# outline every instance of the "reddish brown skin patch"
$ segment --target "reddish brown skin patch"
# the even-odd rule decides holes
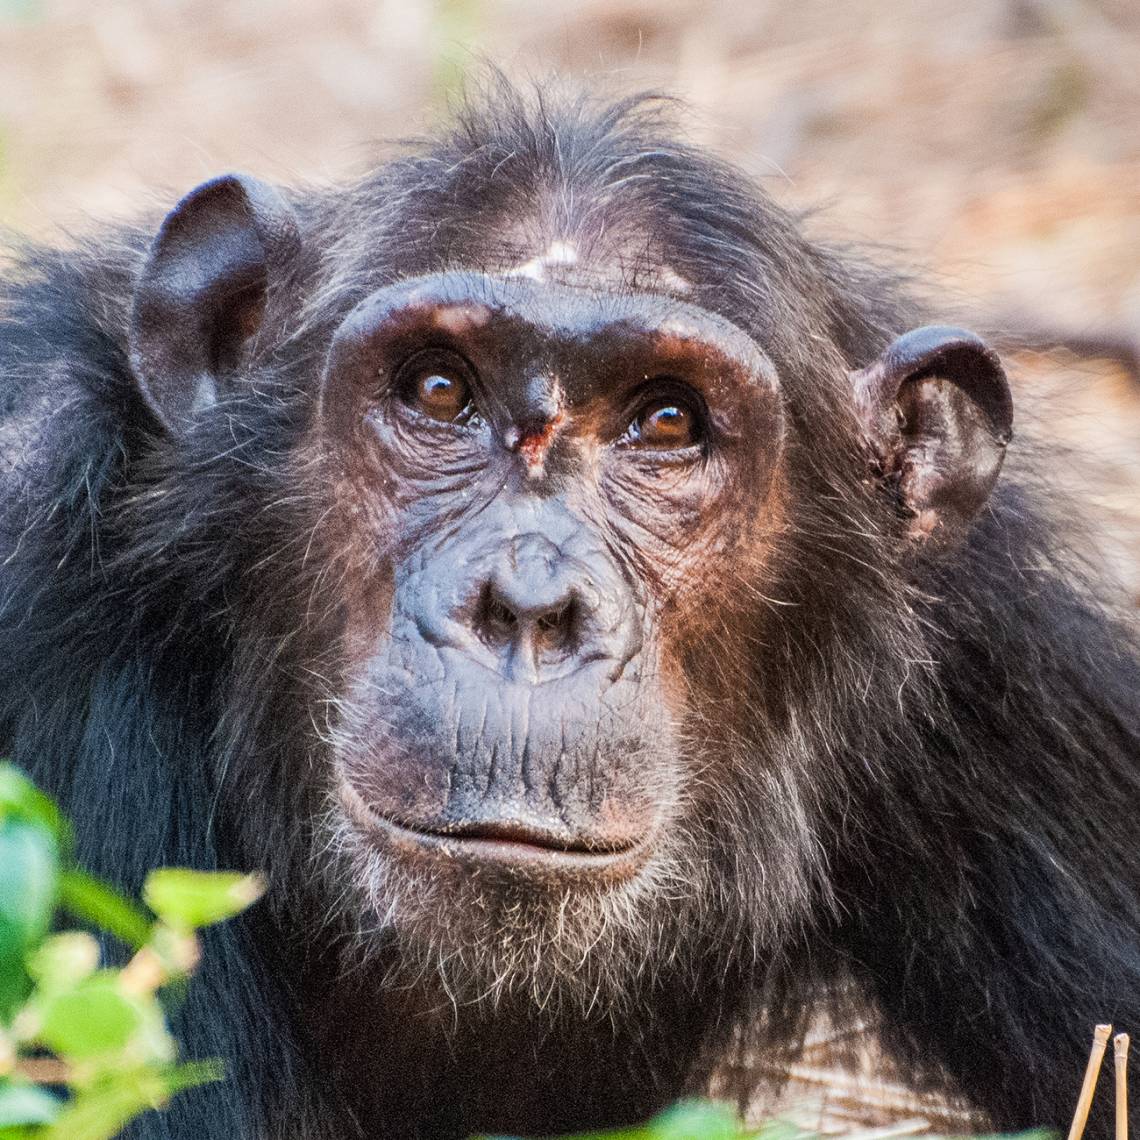
[[[523,458],[529,469],[540,469],[544,464],[546,455],[552,445],[559,430],[566,420],[565,412],[560,411],[554,417],[538,427],[529,429],[521,435],[515,449]]]

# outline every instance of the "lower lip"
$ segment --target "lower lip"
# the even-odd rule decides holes
[[[649,838],[617,851],[595,852],[568,850],[517,840],[437,833],[409,828],[374,812],[347,780],[341,780],[338,797],[350,818],[372,838],[402,853],[482,867],[499,867],[535,875],[586,877],[603,877],[611,880],[625,878],[634,874],[646,860],[650,849]]]

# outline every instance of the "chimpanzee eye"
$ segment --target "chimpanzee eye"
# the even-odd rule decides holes
[[[473,411],[469,365],[456,354],[432,352],[414,357],[401,370],[397,386],[402,399],[415,410],[428,417],[438,421],[451,423],[464,421]]]
[[[630,425],[627,437],[630,443],[643,448],[658,450],[681,450],[692,446],[701,440],[701,422],[698,412],[684,400],[670,396],[653,400],[642,407]]]

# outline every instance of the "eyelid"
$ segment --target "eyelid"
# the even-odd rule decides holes
[[[391,391],[410,412],[436,425],[464,426],[467,421],[463,415],[469,410],[477,415],[475,400],[477,388],[477,372],[463,354],[447,346],[426,346],[414,352],[398,365],[394,371]],[[424,375],[435,373],[444,378],[457,381],[463,385],[467,399],[464,407],[455,419],[447,420],[433,416],[418,405],[418,386]]]
[[[654,406],[674,403],[685,408],[692,417],[694,428],[694,440],[683,446],[668,448],[644,447],[640,449],[660,456],[670,454],[680,455],[699,449],[703,451],[707,448],[711,434],[711,418],[706,402],[699,391],[684,381],[670,376],[650,379],[637,387],[625,405],[627,410],[624,415],[625,428],[618,442],[633,449],[638,448],[634,433],[639,422],[646,412]]]

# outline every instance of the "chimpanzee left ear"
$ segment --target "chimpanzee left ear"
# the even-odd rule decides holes
[[[1007,378],[998,356],[975,334],[958,328],[929,326],[913,330],[896,339],[876,362],[851,374],[857,409],[862,420],[876,475],[893,485],[900,504],[909,516],[908,535],[945,547],[962,540],[996,482],[1012,432],[1012,400]]]
[[[231,173],[205,183],[187,194],[167,216],[151,246],[135,289],[130,329],[130,360],[145,400],[169,433],[183,432],[199,411],[215,402],[227,376],[239,363],[243,348],[260,327],[268,290],[285,276],[301,242],[294,210],[275,189],[250,177]]]

